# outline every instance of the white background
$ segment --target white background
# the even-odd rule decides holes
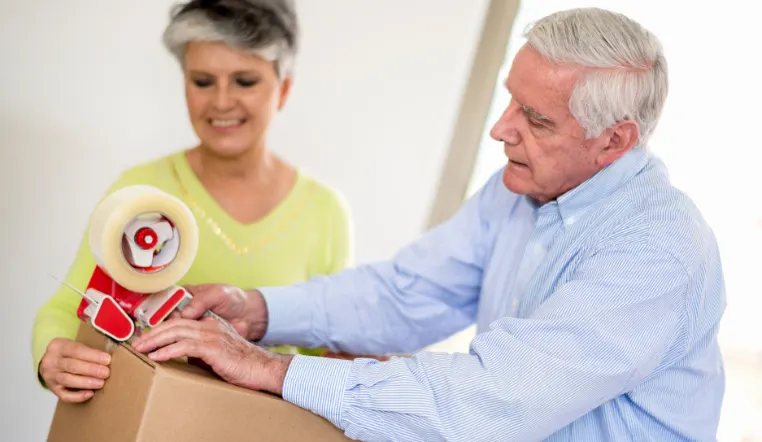
[[[105,1],[101,0],[3,0],[0,12],[0,187],[2,206],[0,289],[4,301],[0,314],[0,440],[31,442],[44,440],[56,401],[36,386],[30,351],[30,332],[34,313],[57,286],[45,274],[65,275],[94,203],[118,172],[127,167],[191,145],[196,142],[186,119],[179,68],[159,43],[171,1],[161,0]],[[304,30],[303,49],[297,65],[297,79],[289,105],[275,125],[271,146],[308,172],[343,191],[355,215],[357,261],[386,258],[424,228],[481,27],[486,1],[467,0],[301,0],[298,4]]]

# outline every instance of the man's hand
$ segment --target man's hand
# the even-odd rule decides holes
[[[281,396],[286,373],[292,357],[279,355],[265,350],[249,342],[227,325],[211,317],[206,317],[199,321],[179,318],[168,320],[137,338],[132,344],[136,350],[148,354],[149,358],[156,361],[164,361],[176,358],[187,357],[200,359],[222,378],[229,383],[253,390],[264,390]]]
[[[110,373],[108,366],[110,362],[110,355],[105,352],[88,347],[82,343],[63,338],[56,338],[50,342],[40,362],[39,373],[46,386],[62,401],[76,403],[85,401],[91,398],[96,390],[102,388]]]
[[[189,304],[180,312],[180,316],[187,319],[199,319],[208,309],[230,322],[237,332],[250,341],[260,340],[266,332],[268,319],[267,308],[261,293],[255,290],[248,292],[236,287],[220,284],[209,284],[185,287],[193,297]]]

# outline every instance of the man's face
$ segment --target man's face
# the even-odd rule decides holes
[[[575,83],[585,71],[581,67],[554,65],[545,60],[540,54],[526,44],[516,55],[505,85],[512,97],[510,104],[492,128],[490,134],[493,139],[504,142],[504,151],[509,160],[503,176],[504,185],[514,193],[527,195],[542,203],[553,200],[580,184],[625,153],[637,141],[637,125],[632,121],[619,122],[594,139],[585,140],[585,131],[572,115],[568,104]]]

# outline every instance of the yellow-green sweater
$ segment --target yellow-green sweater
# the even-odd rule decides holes
[[[152,185],[179,198],[186,203],[193,212],[199,227],[199,248],[193,264],[179,284],[186,285],[209,283],[224,283],[247,289],[265,286],[287,285],[304,281],[313,276],[335,273],[346,267],[350,261],[353,244],[350,214],[339,193],[299,171],[295,186],[281,203],[263,218],[253,223],[244,225],[231,218],[208,193],[190,167],[184,151],[178,151],[168,156],[139,165],[122,173],[110,187],[104,196],[122,187],[138,184]],[[49,343],[56,337],[75,338],[81,322],[75,313],[82,297],[62,285],[38,311],[33,325],[32,349],[35,372]],[[85,233],[75,258],[65,280],[83,291],[96,265]],[[310,350],[291,347],[277,347],[274,351],[316,354],[321,350]]]

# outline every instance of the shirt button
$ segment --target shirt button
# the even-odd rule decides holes
[[[572,216],[573,217],[570,217],[565,221],[566,225],[571,225],[575,223],[576,222],[576,218]]]

